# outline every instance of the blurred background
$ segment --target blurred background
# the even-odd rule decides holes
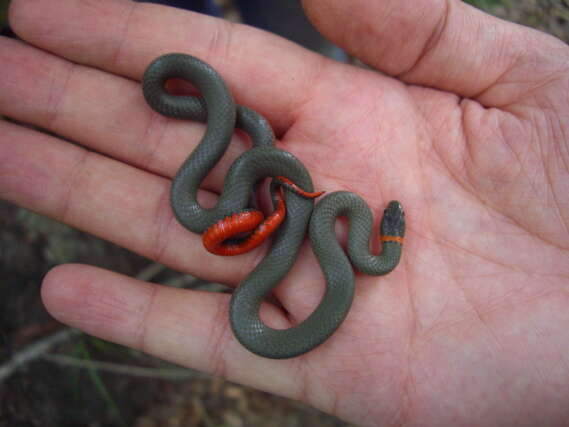
[[[97,238],[0,200],[0,427],[39,426],[128,426],[143,427],[164,426],[229,427],[252,426],[346,426],[350,425],[292,400],[277,397],[197,372],[171,365],[138,352],[82,334],[58,323],[47,314],[40,300],[40,284],[47,271],[59,264],[74,262],[95,265],[159,284],[227,293],[228,287],[178,273]],[[158,2],[186,8],[192,3],[191,9],[267,29],[339,61],[352,61],[344,52],[321,37],[308,22],[297,0],[223,0],[213,1],[163,0]],[[567,0],[470,0],[471,4],[497,16],[546,31],[569,43],[569,4]],[[0,0],[0,29],[3,35],[13,36],[5,19],[9,1]]]

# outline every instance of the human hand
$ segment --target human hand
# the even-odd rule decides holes
[[[407,236],[402,262],[393,273],[380,278],[359,276],[354,304],[344,324],[328,342],[300,358],[282,361],[261,359],[244,350],[233,337],[226,322],[229,296],[156,286],[88,266],[70,265],[55,268],[45,279],[42,292],[46,306],[56,318],[91,334],[142,350],[162,358],[306,402],[350,421],[368,425],[560,425],[569,419],[565,398],[569,391],[568,344],[569,304],[564,287],[569,284],[568,121],[568,46],[545,35],[491,18],[461,3],[429,0],[368,2],[306,1],[307,11],[326,35],[386,75],[326,60],[281,39],[253,29],[186,12],[120,0],[78,1],[14,0],[10,13],[12,27],[28,44],[0,38],[0,113],[77,141],[81,146],[5,122],[0,122],[0,191],[1,197],[95,234],[170,266],[204,278],[236,285],[257,263],[266,248],[233,259],[206,254],[198,236],[183,230],[172,217],[168,199],[170,178],[201,137],[203,124],[168,120],[152,112],[144,102],[138,81],[148,63],[163,52],[182,51],[204,59],[220,72],[239,102],[264,114],[275,127],[280,146],[302,159],[319,189],[356,191],[366,199],[378,217],[388,200],[401,199],[407,214]],[[286,327],[306,317],[319,301],[323,288],[322,276],[307,244],[291,274],[275,294],[287,313],[267,303],[262,316],[272,326]],[[230,164],[248,145],[236,135],[229,152],[204,184],[203,203],[212,203]]]

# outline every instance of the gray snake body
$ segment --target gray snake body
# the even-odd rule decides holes
[[[403,210],[399,202],[391,202],[384,213],[381,226],[381,235],[394,238],[384,241],[381,255],[372,255],[368,247],[372,226],[372,215],[366,203],[356,194],[348,192],[336,192],[328,195],[319,202],[313,212],[314,201],[289,190],[285,190],[287,214],[275,237],[271,248],[266,256],[233,293],[230,305],[230,322],[236,338],[248,349],[261,356],[272,358],[289,358],[308,352],[326,340],[340,325],[348,313],[354,294],[354,275],[350,261],[365,274],[379,275],[389,273],[399,263],[405,226]],[[183,164],[173,180],[171,191],[171,203],[175,216],[182,225],[196,233],[202,233],[214,223],[248,207],[253,188],[262,178],[284,176],[306,191],[313,191],[313,185],[309,174],[301,162],[291,154],[275,147],[272,129],[263,117],[247,107],[236,106],[225,84],[216,71],[202,61],[189,55],[173,53],[159,57],[151,63],[144,74],[142,82],[144,96],[151,107],[158,112],[169,117],[195,120],[207,123],[205,133],[200,143]],[[327,287],[321,302],[312,314],[302,323],[285,330],[277,330],[264,325],[259,316],[260,306],[267,294],[279,284],[293,266],[305,236],[308,227],[312,246],[325,276]],[[197,203],[197,192],[202,181],[226,151],[236,125],[251,137],[253,147],[241,155],[232,165],[224,181],[223,189],[215,207],[206,210]],[[171,95],[164,88],[165,82],[172,78],[182,78],[193,84],[201,93],[203,98]],[[348,216],[350,223],[347,257],[335,237],[334,224],[337,216]]]

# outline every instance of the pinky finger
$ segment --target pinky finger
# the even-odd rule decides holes
[[[45,277],[42,287],[42,299],[50,314],[60,321],[95,336],[142,351],[168,361],[217,375],[273,393],[291,397],[298,391],[289,370],[291,365],[267,359],[262,359],[246,351],[235,339],[228,325],[227,311],[230,296],[226,294],[172,288],[145,282],[95,267],[75,264],[57,266]],[[277,317],[277,309],[267,304],[265,308],[269,317]]]

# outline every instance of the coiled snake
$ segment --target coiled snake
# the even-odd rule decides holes
[[[404,213],[400,203],[391,201],[384,212],[380,229],[383,251],[378,255],[370,254],[369,241],[372,230],[372,215],[366,203],[355,193],[341,191],[328,194],[314,207],[313,199],[283,184],[287,216],[275,233],[274,241],[267,255],[240,284],[233,294],[230,303],[230,323],[236,338],[251,352],[270,358],[290,358],[308,352],[326,340],[341,324],[349,311],[354,295],[354,275],[352,264],[363,273],[373,275],[387,274],[396,267],[400,259],[405,228]],[[234,215],[250,207],[251,194],[257,183],[268,177],[281,177],[283,182],[291,182],[306,192],[313,193],[312,179],[302,163],[291,154],[274,146],[274,135],[270,126],[262,116],[247,107],[236,105],[223,80],[215,70],[201,60],[185,54],[173,53],[159,57],[150,64],[143,76],[142,85],[145,99],[154,110],[168,117],[200,121],[207,123],[205,134],[198,145],[181,166],[172,183],[171,192],[171,203],[174,214],[180,223],[194,233],[203,233],[224,219],[230,223]],[[279,284],[293,266],[308,228],[311,244],[326,279],[326,291],[319,305],[309,317],[301,323],[288,329],[278,330],[266,326],[259,317],[259,309],[266,295]],[[242,154],[232,165],[224,181],[223,189],[215,207],[206,210],[197,203],[197,193],[201,182],[226,151],[236,126],[250,135],[253,147]],[[165,89],[165,82],[172,78],[181,78],[193,84],[201,93],[202,97],[171,95]],[[347,216],[350,223],[348,242],[349,260],[337,241],[334,230],[335,219],[339,216]],[[274,201],[278,199],[276,185],[272,192]]]

